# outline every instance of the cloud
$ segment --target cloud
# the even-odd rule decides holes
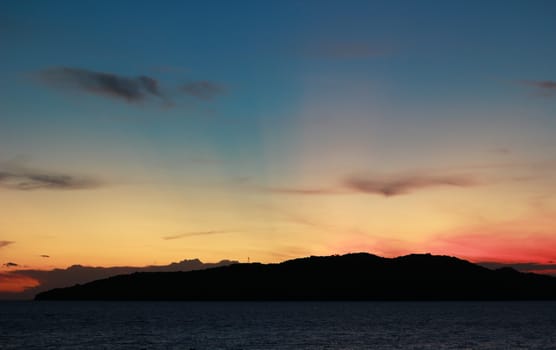
[[[443,186],[464,187],[468,187],[476,185],[476,181],[468,176],[460,175],[430,175],[410,174],[408,175],[398,175],[382,177],[364,176],[354,176],[350,177],[345,180],[345,185],[352,190],[364,193],[383,195],[387,197],[406,194],[422,189],[426,188]]]
[[[165,106],[174,106],[173,102],[168,94],[173,95],[179,92],[201,100],[211,100],[227,91],[222,84],[205,80],[191,81],[181,86],[163,90],[159,81],[153,77],[142,75],[132,77],[106,72],[100,72],[82,68],[66,67],[53,67],[38,72],[39,79],[50,86],[67,90],[82,91],[91,94],[113,98],[130,103],[138,103],[147,101],[153,98],[162,100]]]
[[[0,240],[0,248],[5,247],[16,242],[12,241]]]
[[[45,258],[50,258],[50,256],[48,255],[43,254],[41,255],[40,256],[40,257]]]
[[[7,268],[16,267],[20,266],[16,263],[12,262],[8,262],[2,265],[5,267],[9,267]]]
[[[17,296],[16,292],[17,293],[24,293],[39,285],[39,281],[31,277],[18,274],[16,271],[11,272],[0,272],[0,281],[3,281],[0,284],[0,297],[3,299],[12,297]]]
[[[279,194],[305,195],[320,195],[335,194],[340,192],[332,189],[322,188],[302,188],[280,187],[262,187],[263,190],[269,192]]]
[[[199,236],[200,236],[229,233],[234,232],[235,231],[221,230],[216,230],[212,231],[200,231],[184,233],[175,235],[167,236],[163,237],[164,240],[171,240],[190,237]]]
[[[523,80],[518,82],[524,85],[536,88],[540,95],[543,96],[556,96],[556,81],[548,80],[541,81],[537,80]]]
[[[9,189],[26,191],[30,190],[45,189],[70,190],[71,189],[86,189],[98,187],[100,185],[99,181],[89,178],[75,176],[64,174],[55,174],[40,172],[33,172],[17,173],[0,171],[0,187]]]
[[[495,153],[503,155],[508,155],[512,153],[512,152],[509,148],[505,147],[501,147],[492,149],[490,150],[494,153]]]
[[[181,91],[188,95],[205,100],[210,100],[226,92],[225,87],[217,83],[212,82],[203,80],[201,81],[195,81],[187,83],[181,86]]]
[[[304,195],[325,195],[338,194],[361,193],[381,195],[387,197],[408,194],[421,189],[444,186],[461,187],[468,187],[477,185],[477,181],[467,175],[432,175],[415,173],[411,174],[401,174],[386,176],[358,175],[345,178],[337,188],[332,188],[276,187],[259,187],[264,191],[279,194]]]
[[[28,168],[23,166],[16,160],[0,163],[0,188],[25,191],[41,189],[67,190],[78,189],[86,189],[98,187],[102,184],[98,179],[88,177],[51,172],[47,171]]]
[[[115,98],[124,100],[129,103],[141,102],[150,97],[154,97],[166,99],[159,87],[159,82],[155,79],[151,77],[143,75],[135,77],[128,77],[119,75],[112,73],[99,72],[80,68],[59,67],[42,70],[39,74],[41,80],[53,86],[68,89],[76,89],[93,94]]]

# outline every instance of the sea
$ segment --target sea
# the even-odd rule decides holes
[[[194,349],[198,350],[283,349],[458,349],[556,349],[556,302],[291,302],[105,302],[8,301],[0,303],[0,349]]]

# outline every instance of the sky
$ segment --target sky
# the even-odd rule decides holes
[[[550,1],[95,1],[0,1],[0,278],[18,269],[59,269],[78,264],[90,267],[163,265],[186,259],[277,262],[296,257],[365,251],[387,257],[424,252],[456,256],[476,262],[510,263],[556,267],[556,218],[556,2]],[[33,280],[18,281],[31,287]]]

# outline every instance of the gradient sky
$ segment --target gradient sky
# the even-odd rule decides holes
[[[556,258],[556,1],[95,1],[4,1],[0,2],[0,254],[1,269],[66,267],[73,264],[102,266],[163,264],[188,258],[216,261],[223,259],[275,262],[295,257],[365,251],[388,257],[415,252],[455,255],[469,260],[551,264]]]

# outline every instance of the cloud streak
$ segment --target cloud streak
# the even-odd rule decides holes
[[[86,189],[95,188],[100,186],[100,182],[94,179],[64,174],[56,174],[37,171],[15,172],[0,171],[0,187],[15,190],[28,191],[41,189],[64,190]]]
[[[191,81],[179,86],[171,88],[162,88],[160,82],[156,79],[148,75],[127,76],[109,72],[102,72],[82,68],[68,67],[53,67],[38,71],[38,79],[49,86],[69,91],[80,91],[89,94],[111,98],[133,104],[143,103],[154,99],[162,101],[165,106],[174,106],[172,99],[179,94],[189,96],[201,100],[209,101],[225,93],[227,89],[219,83],[206,80]]]
[[[226,92],[225,87],[217,83],[204,80],[200,81],[195,81],[187,83],[181,86],[180,90],[187,95],[205,100],[210,100]]]
[[[0,163],[0,188],[14,190],[27,191],[43,189],[60,190],[70,190],[95,188],[102,185],[101,181],[92,177],[73,175],[29,168],[21,164],[21,161],[16,159]]]
[[[44,70],[38,73],[41,80],[52,86],[68,89],[77,89],[88,93],[120,99],[122,99],[129,103],[141,102],[150,97],[154,97],[166,99],[160,90],[159,83],[156,79],[143,75],[135,77],[128,77],[112,73],[99,72],[80,68],[59,67]]]
[[[407,194],[421,189],[444,186],[461,187],[468,187],[476,185],[476,181],[469,176],[461,175],[429,175],[411,174],[409,175],[399,175],[384,177],[362,176],[353,176],[346,179],[344,184],[350,189],[358,192],[381,195],[387,197]]]
[[[265,191],[278,194],[306,195],[319,195],[336,194],[341,192],[333,189],[323,188],[304,188],[282,187],[263,187],[262,189]]]
[[[202,236],[220,234],[230,233],[235,231],[223,230],[214,230],[212,231],[201,231],[191,232],[174,235],[166,236],[162,238],[165,240],[171,240],[185,238],[189,237]]]
[[[2,248],[14,243],[16,242],[12,241],[0,240],[0,248]]]
[[[13,272],[0,272],[0,281],[3,281],[0,284],[0,297],[3,299],[12,297],[18,294],[15,293],[23,293],[36,287],[40,285],[39,281],[29,276],[21,275],[15,271]],[[32,295],[26,295],[29,300]]]
[[[556,96],[556,81],[548,80],[523,80],[518,82],[522,84],[523,85],[529,86],[535,88],[536,88],[540,95],[543,96]]]
[[[334,188],[330,187],[258,187],[263,191],[277,194],[294,195],[326,195],[358,193],[380,195],[386,197],[398,196],[412,193],[417,191],[434,187],[469,187],[478,185],[478,182],[472,176],[459,174],[453,175],[438,175],[430,174],[410,173],[408,174],[396,174],[387,176],[365,175],[355,175],[344,178],[339,185]]]

